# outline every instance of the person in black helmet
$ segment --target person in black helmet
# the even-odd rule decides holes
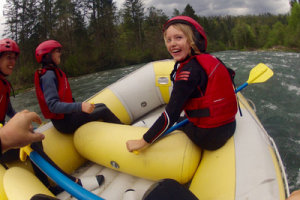
[[[169,20],[164,26],[164,38],[167,49],[176,62],[173,70],[171,74],[171,79],[173,82],[173,90],[169,101],[163,113],[141,139],[137,140],[130,140],[126,143],[128,151],[134,151],[145,147],[155,141],[176,122],[180,119],[181,112],[185,111],[185,116],[189,119],[189,123],[181,128],[194,143],[203,149],[210,150],[215,150],[223,146],[226,142],[234,133],[236,125],[235,118],[237,111],[237,102],[234,90],[232,73],[219,59],[205,52],[207,47],[207,39],[203,28],[192,18],[185,16],[178,16]]]

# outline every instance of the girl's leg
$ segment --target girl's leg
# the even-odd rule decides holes
[[[97,120],[101,119],[105,122],[109,122],[113,123],[122,124],[122,123],[116,116],[105,104],[101,103],[97,104],[95,104],[95,108],[94,112],[89,115],[91,115],[91,119],[95,119],[96,118]]]
[[[59,171],[71,180],[87,189],[91,189],[90,190],[94,189],[99,186],[104,182],[104,176],[102,175],[98,175],[90,177],[86,177],[82,179],[77,178],[70,175],[66,173],[49,158],[47,154],[43,151],[42,142],[36,142],[31,145],[32,149],[33,149],[37,152],[49,163]],[[33,167],[34,171],[37,176],[41,181],[47,187],[55,194],[57,194],[63,191],[63,189],[58,186],[54,187],[51,187],[47,176],[33,163]],[[92,184],[88,183],[91,182]]]
[[[203,149],[210,150],[215,150],[220,148],[231,138],[235,131],[236,126],[236,122],[235,121],[228,124],[219,127],[213,128],[201,128],[197,127],[191,123],[189,123],[185,126],[182,129],[191,140],[198,146]]]
[[[63,133],[73,133],[82,125],[92,121],[97,121],[102,120],[105,122],[109,122],[113,123],[122,124],[122,122],[108,109],[106,105],[101,103],[102,104],[96,104],[95,106],[95,110],[90,114],[89,114],[82,112],[75,113],[69,114],[65,114],[65,115],[64,119],[58,120],[51,120],[56,129]]]

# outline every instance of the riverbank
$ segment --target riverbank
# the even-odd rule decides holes
[[[263,51],[276,51],[289,52],[300,53],[300,49],[298,48],[291,48],[283,46],[275,46],[271,48],[269,48]]]

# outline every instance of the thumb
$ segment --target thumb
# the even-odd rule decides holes
[[[130,141],[127,141],[126,144],[126,146],[129,152],[132,152],[132,149],[130,145]]]

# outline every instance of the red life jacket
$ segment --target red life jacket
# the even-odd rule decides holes
[[[10,94],[11,89],[10,84],[5,78],[0,75],[0,123],[4,124],[6,114],[7,112],[8,106],[10,99],[9,100]]]
[[[228,71],[226,67],[216,58],[208,54],[200,54],[192,57],[188,60],[180,65],[176,73],[175,82],[179,77],[176,76],[181,73],[180,72],[183,66],[192,58],[196,58],[198,62],[203,68],[207,74],[208,80],[207,86],[205,92],[202,97],[195,98],[191,98],[187,103],[184,108],[184,110],[189,120],[195,125],[201,128],[209,128],[218,127],[234,121],[237,110],[237,102],[232,80]]]
[[[52,113],[49,109],[47,104],[45,100],[44,94],[41,87],[40,82],[40,77],[45,74],[47,70],[52,70],[55,72],[58,82],[58,94],[61,102],[65,102],[69,103],[73,102],[72,94],[70,86],[67,78],[64,72],[58,68],[57,67],[54,67],[50,68],[45,68],[36,70],[35,75],[35,86],[37,98],[40,106],[40,108],[43,114],[46,119],[62,119],[64,118],[64,114],[62,114]]]

